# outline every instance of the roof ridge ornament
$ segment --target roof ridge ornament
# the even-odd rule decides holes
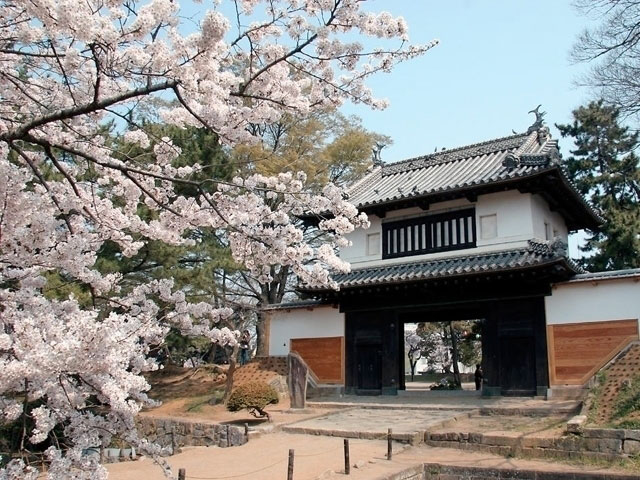
[[[372,159],[374,166],[381,166],[384,164],[381,158],[381,153],[382,149],[386,147],[387,145],[383,143],[379,142],[376,142],[374,147],[372,149]]]
[[[528,137],[524,144],[514,151],[507,154],[502,163],[503,166],[510,170],[522,166],[545,166],[555,160],[554,155],[544,148],[541,152],[534,153],[530,150],[537,140],[538,146],[543,146],[550,137],[550,132],[548,127],[544,123],[544,118],[546,112],[540,111],[541,103],[535,108],[527,113],[534,113],[536,118],[533,124],[527,130],[526,134]]]
[[[544,125],[544,117],[546,114],[546,112],[540,112],[541,103],[534,109],[526,113],[533,113],[536,118],[534,122],[527,130],[527,134],[531,134],[532,132],[540,130]]]

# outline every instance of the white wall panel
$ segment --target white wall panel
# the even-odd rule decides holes
[[[310,308],[299,308],[288,310],[270,310],[270,326],[269,355],[288,355],[290,347],[289,343],[290,339],[301,338],[315,338],[344,336],[344,314],[337,309],[329,306]]]
[[[640,283],[637,278],[632,278],[613,280],[588,281],[558,284],[553,287],[552,295],[545,298],[545,305],[547,324],[551,325],[558,324],[605,321],[610,320],[640,319]]]

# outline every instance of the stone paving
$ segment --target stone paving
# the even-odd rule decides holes
[[[467,395],[474,392],[407,392],[396,396],[371,396],[339,395],[327,396],[320,399],[307,401],[307,405],[311,408],[345,408],[358,407],[370,409],[388,409],[425,410],[450,410],[461,411],[480,410],[484,413],[499,414],[523,414],[528,415],[569,414],[578,412],[583,402],[574,400],[549,400],[534,398],[510,397],[482,397],[478,395]]]
[[[379,439],[384,438],[391,427],[393,439],[415,443],[420,443],[424,437],[424,431],[454,420],[462,416],[468,416],[470,412],[464,412],[460,410],[430,410],[353,408],[302,421],[283,427],[283,431],[294,433],[301,433],[356,438]]]

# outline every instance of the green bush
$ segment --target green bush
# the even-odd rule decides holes
[[[254,381],[243,384],[237,387],[231,394],[227,403],[227,410],[234,412],[244,409],[248,409],[251,414],[257,418],[269,417],[268,413],[264,410],[269,404],[277,404],[279,400],[277,391],[269,385],[263,382]]]

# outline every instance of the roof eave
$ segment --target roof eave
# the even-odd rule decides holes
[[[384,281],[367,284],[341,286],[339,290],[328,288],[311,289],[297,288],[297,290],[306,294],[314,295],[329,294],[340,295],[341,292],[372,288],[385,288],[393,286],[398,286],[422,283],[432,283],[454,281],[459,281],[459,279],[481,277],[494,278],[506,275],[545,269],[557,265],[561,266],[565,271],[565,278],[555,279],[553,283],[565,281],[581,272],[574,263],[564,256],[559,256],[531,265],[525,265],[503,268],[498,270],[482,271],[477,271],[438,276],[423,278],[409,278],[398,280]]]
[[[571,212],[566,219],[570,230],[575,230],[586,228],[596,231],[604,221],[586,202],[570,183],[559,166],[554,165],[537,171],[533,173],[491,182],[482,183],[433,192],[429,192],[422,194],[357,206],[359,210],[369,213],[379,215],[386,211],[417,206],[427,209],[429,203],[457,198],[467,197],[472,203],[479,194],[506,190],[510,187],[516,188],[516,186],[549,174],[557,173],[561,180],[566,191],[575,202]]]

